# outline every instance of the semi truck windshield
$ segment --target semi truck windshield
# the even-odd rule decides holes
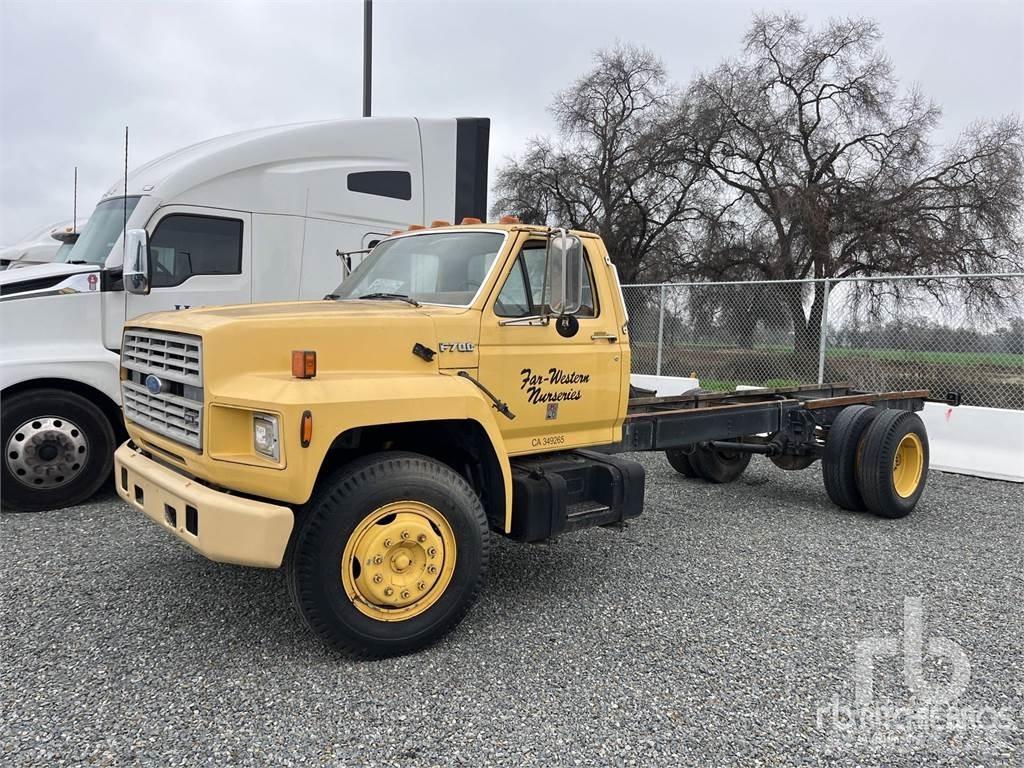
[[[388,239],[378,245],[345,281],[330,295],[339,300],[389,297],[411,299],[417,302],[461,306],[469,305],[486,277],[504,242],[505,234],[489,232],[460,232],[444,231]]]
[[[125,224],[126,197],[105,200],[98,204],[74,247],[65,253],[61,261],[99,265],[104,264],[114,244],[121,235]],[[130,216],[140,198],[136,196],[127,198],[127,216]]]

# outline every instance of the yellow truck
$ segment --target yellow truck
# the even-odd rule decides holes
[[[474,603],[484,582],[491,533],[530,543],[591,526],[613,526],[642,513],[644,468],[621,453],[662,450],[679,473],[721,484],[737,478],[756,452],[787,469],[802,469],[821,458],[827,495],[840,507],[896,518],[912,511],[927,481],[928,439],[918,412],[929,395],[923,391],[868,393],[838,384],[666,397],[630,391],[629,320],[613,262],[595,234],[525,225],[507,216],[498,223],[440,223],[393,234],[375,246],[333,293],[318,301],[204,308],[145,315],[126,324],[120,353],[124,417],[130,439],[115,452],[115,483],[121,497],[204,556],[220,562],[286,570],[291,597],[310,628],[332,647],[359,657],[379,657],[419,650],[454,627]],[[149,256],[140,249],[126,278],[145,285]]]

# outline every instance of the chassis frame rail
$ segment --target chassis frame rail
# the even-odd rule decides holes
[[[926,390],[871,392],[857,390],[844,383],[834,383],[662,397],[640,397],[629,400],[622,441],[613,446],[614,451],[658,451],[717,441],[743,439],[735,444],[736,450],[774,455],[820,455],[827,430],[842,408],[856,404],[869,404],[875,407],[919,411],[930,398]]]

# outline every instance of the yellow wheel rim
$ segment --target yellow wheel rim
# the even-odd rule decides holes
[[[924,465],[924,452],[921,440],[915,433],[909,433],[902,438],[897,448],[894,458],[892,472],[893,483],[896,493],[903,498],[908,498],[917,490],[922,476]]]
[[[450,583],[455,568],[456,546],[454,533],[444,516],[431,506],[417,501],[398,501],[376,509],[358,524],[345,546],[340,567],[343,587],[348,597],[359,611],[372,618],[383,621],[404,621],[425,612],[443,595]]]

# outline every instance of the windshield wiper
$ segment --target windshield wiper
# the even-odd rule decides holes
[[[376,292],[363,295],[358,297],[360,299],[391,299],[404,301],[416,307],[421,307],[420,303],[406,295],[396,293]]]

